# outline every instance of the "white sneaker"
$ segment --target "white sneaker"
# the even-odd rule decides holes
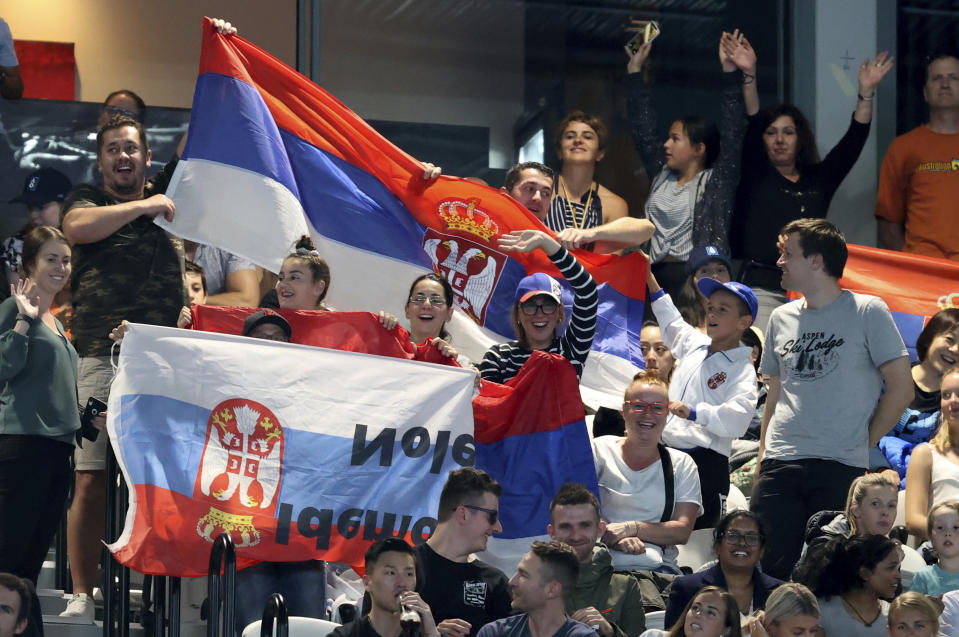
[[[87,619],[94,624],[95,612],[95,603],[93,599],[86,594],[80,593],[72,596],[67,605],[65,610],[59,614],[63,617],[79,617]]]

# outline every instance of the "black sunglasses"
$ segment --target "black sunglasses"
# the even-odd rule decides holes
[[[473,505],[463,504],[462,506],[468,509],[479,511],[483,512],[487,514],[489,525],[495,525],[498,520],[498,511],[491,509]]]

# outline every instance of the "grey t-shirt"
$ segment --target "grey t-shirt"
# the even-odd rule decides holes
[[[256,265],[251,261],[215,247],[198,243],[193,261],[203,269],[207,287],[207,295],[213,295],[222,293],[227,291],[227,276],[241,270],[250,270],[256,272]]]
[[[834,460],[855,467],[868,467],[868,425],[884,386],[877,367],[891,360],[908,355],[903,342],[886,304],[879,298],[844,291],[834,302],[823,308],[811,309],[800,299],[777,308],[770,317],[760,369],[761,374],[780,377],[781,391],[766,433],[764,458],[787,460],[810,458]]]

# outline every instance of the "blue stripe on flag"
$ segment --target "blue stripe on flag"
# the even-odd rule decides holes
[[[350,466],[353,439],[285,427],[283,474],[278,500],[294,504],[293,517],[307,506],[340,510],[366,503],[378,503],[381,511],[419,511],[423,515],[435,516],[443,478],[449,471],[459,468],[447,450],[438,474],[430,474],[432,452],[412,460],[404,455],[399,440],[393,445],[392,464],[388,473],[378,463],[379,453],[375,454],[362,466]],[[151,484],[192,498],[203,453],[207,424],[211,410],[162,395],[123,395],[117,439],[133,484]],[[421,487],[433,481],[435,494]],[[419,488],[397,488],[397,485],[419,485]],[[141,452],[145,447],[153,450],[149,455]]]
[[[245,169],[271,178],[287,187],[295,196],[299,196],[296,182],[275,121],[257,90],[253,87],[235,78],[207,72],[198,78],[193,104],[190,134],[183,156],[184,160],[203,159]],[[229,108],[221,108],[223,103],[230,104]]]
[[[598,486],[590,441],[584,421],[577,421],[551,431],[508,437],[491,444],[476,444],[476,467],[485,470],[504,487],[504,494],[499,500],[503,533],[497,536],[506,539],[538,536],[545,533],[549,522],[549,505],[556,492],[567,481],[580,482],[598,496]],[[543,462],[530,462],[532,458],[549,459]]]

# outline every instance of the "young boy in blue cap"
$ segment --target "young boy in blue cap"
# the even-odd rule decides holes
[[[729,458],[732,441],[744,434],[751,420],[757,398],[756,374],[750,356],[752,349],[741,344],[742,336],[755,319],[758,307],[757,299],[750,288],[737,282],[722,283],[712,278],[699,279],[698,288],[708,300],[705,333],[685,322],[670,297],[660,287],[651,271],[648,276],[649,298],[665,343],[679,362],[674,371],[669,386],[670,412],[662,438],[665,443],[692,456],[698,467],[705,513],[697,520],[696,528],[713,528],[723,514],[724,502],[729,489]]]

